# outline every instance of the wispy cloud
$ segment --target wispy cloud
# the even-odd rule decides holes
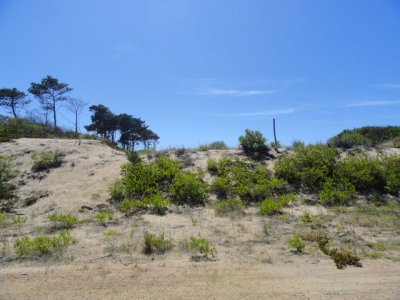
[[[210,88],[205,90],[202,94],[208,95],[219,96],[235,96],[239,97],[244,96],[255,96],[262,95],[275,94],[280,92],[280,90],[244,90],[230,89],[226,89]]]
[[[358,107],[366,107],[383,106],[387,106],[400,105],[400,100],[383,100],[381,101],[370,101],[354,103],[349,104],[342,106],[345,107],[351,108]]]
[[[384,83],[380,84],[376,84],[372,85],[372,87],[377,88],[395,89],[400,89],[400,83]]]
[[[222,114],[216,116],[223,117],[239,117],[237,118],[244,117],[256,117],[275,116],[285,114],[290,114],[294,112],[294,109],[290,108],[289,109],[271,110],[262,111],[252,112],[242,113]]]

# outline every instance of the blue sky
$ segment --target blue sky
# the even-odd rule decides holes
[[[105,104],[115,113],[128,113],[145,120],[160,137],[160,147],[177,146],[193,147],[216,140],[223,140],[231,146],[237,146],[238,137],[247,128],[262,131],[268,139],[272,140],[272,117],[276,118],[278,140],[287,145],[295,139],[311,142],[323,141],[344,129],[370,125],[400,125],[400,1],[394,0],[313,0],[296,1],[180,0],[148,0],[144,1],[100,0],[0,0],[0,87],[14,87],[26,91],[31,82],[37,82],[47,75],[51,75],[73,87],[72,96],[79,97],[91,104]],[[59,109],[59,119],[63,126],[73,127],[70,121],[74,118],[64,109]],[[81,125],[90,123],[90,114],[86,110],[81,119]],[[37,105],[33,102],[28,109],[34,109]]]

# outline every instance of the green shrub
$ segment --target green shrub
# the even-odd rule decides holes
[[[388,156],[383,156],[382,159],[382,163],[384,171],[386,181],[385,190],[390,193],[395,195],[399,195],[400,189],[400,156],[396,155],[390,155]]]
[[[206,183],[199,179],[197,175],[191,172],[186,173],[180,173],[174,178],[170,187],[171,197],[173,202],[179,205],[185,204],[194,205],[204,205],[205,201],[207,197],[208,188]]]
[[[62,227],[67,228],[73,228],[77,222],[77,217],[71,214],[62,214],[54,213],[48,215],[48,219],[53,222],[57,222],[61,224]]]
[[[38,256],[47,255],[56,251],[60,251],[69,244],[72,240],[69,230],[64,230],[57,235],[52,237],[42,236],[38,236],[33,239],[27,236],[25,236],[17,240],[14,244],[14,248],[16,253],[19,258],[25,258],[38,255]]]
[[[282,205],[283,206],[290,205],[288,204],[293,203],[297,202],[297,196],[295,194],[291,193],[289,194],[283,194],[278,196],[278,200]]]
[[[321,190],[319,192],[319,197],[323,202],[324,204],[329,205],[343,205],[349,203],[353,199],[355,191],[355,187],[344,179],[340,182],[332,180],[333,179],[328,179],[323,185]]]
[[[244,153],[250,157],[257,160],[264,158],[268,153],[269,149],[268,145],[266,144],[267,140],[262,134],[262,133],[258,131],[254,131],[247,129],[245,130],[245,134],[244,136],[240,136],[239,139],[240,146]]]
[[[154,253],[158,254],[162,254],[171,249],[172,247],[172,241],[168,239],[165,238],[164,233],[160,234],[161,235],[151,234],[145,231],[144,236],[143,252],[147,255],[153,254]]]
[[[339,153],[337,149],[323,145],[309,145],[307,146],[297,147],[292,154],[281,156],[274,166],[276,176],[298,187],[302,187],[308,190],[314,191],[320,189],[326,180],[332,176],[336,166],[337,160],[339,157]]]
[[[63,162],[62,158],[63,154],[58,151],[54,151],[56,152],[51,151],[43,150],[45,151],[37,152],[33,153],[32,156],[33,163],[32,167],[32,171],[36,172],[48,170],[52,168],[56,168],[61,166]]]
[[[224,150],[228,149],[228,147],[225,143],[224,141],[215,141],[209,144],[209,149],[214,150]]]
[[[209,145],[204,144],[200,144],[198,149],[201,151],[206,151],[210,150],[210,149]]]
[[[214,159],[211,158],[207,160],[207,168],[210,173],[210,174],[214,175],[217,174],[218,170],[218,162]]]
[[[27,218],[22,216],[17,215],[13,217],[13,223],[16,225],[22,225],[26,223]]]
[[[14,193],[15,187],[14,185],[10,183],[10,180],[15,177],[16,173],[12,170],[11,165],[10,159],[2,156],[0,156],[0,199],[10,199],[14,197]]]
[[[304,212],[300,219],[301,219],[301,221],[305,224],[312,223],[312,217],[309,211],[305,210],[307,211],[304,211]]]
[[[101,212],[96,215],[96,220],[99,222],[105,222],[113,219],[114,214],[111,210],[107,209]]]
[[[127,158],[129,162],[133,164],[140,163],[142,161],[139,155],[136,151],[126,151],[125,153]]]
[[[214,179],[211,185],[211,191],[215,193],[216,194],[218,198],[224,198],[229,197],[227,196],[231,194],[231,187],[229,179],[224,177],[218,177]]]
[[[301,234],[296,233],[288,240],[288,244],[291,249],[295,249],[297,252],[301,253],[303,252],[306,245],[304,241],[302,239],[300,235]]]
[[[284,192],[286,189],[286,182],[278,178],[272,177],[271,173],[266,166],[258,165],[238,159],[232,159],[227,157],[223,157],[218,161],[213,161],[209,160],[209,168],[212,164],[214,172],[217,176],[214,180],[211,186],[211,190],[215,192],[219,198],[234,197],[236,196],[247,202],[258,202],[268,197]]]
[[[360,259],[356,253],[347,249],[342,248],[340,249],[334,248],[336,249],[331,250],[330,253],[330,257],[334,260],[335,264],[338,269],[342,269],[346,267],[348,265],[354,265],[352,266],[362,267],[362,264],[360,263]]]
[[[205,239],[200,237],[196,237],[195,235],[191,236],[189,242],[188,240],[187,246],[192,252],[197,253],[214,256],[216,254],[216,250],[215,248],[210,246],[208,241]]]
[[[151,211],[155,214],[161,215],[165,215],[168,209],[169,204],[170,206],[170,201],[161,196],[162,195],[156,194],[158,195],[153,195],[151,196],[147,199],[144,202],[150,206]]]
[[[238,199],[233,198],[229,198],[225,200],[221,200],[214,203],[214,208],[217,215],[223,215],[231,213],[239,213],[239,214],[243,213],[244,203],[243,201]]]
[[[376,190],[383,191],[385,186],[385,176],[383,167],[379,160],[377,159],[370,158],[365,155],[360,154],[355,156],[349,156],[339,162],[336,172],[336,176],[339,178],[344,179],[353,185],[357,191],[363,192],[367,192],[372,190]]]
[[[277,214],[281,212],[282,205],[280,202],[276,201],[272,198],[268,198],[266,199],[260,203],[259,211],[260,215],[266,215],[271,216]]]
[[[345,130],[340,134],[335,137],[330,139],[328,142],[329,145],[337,147],[346,149],[347,148],[351,148],[358,145],[363,145],[367,146],[371,144],[371,142],[360,133],[355,131],[349,131]]]
[[[0,211],[0,226],[6,226],[8,222],[7,219],[7,218],[5,213]]]
[[[366,145],[370,145],[375,146],[392,140],[400,137],[400,126],[388,126],[384,127],[374,126],[367,126],[365,127],[358,128],[351,130],[345,130],[329,140],[329,142],[334,144],[337,139],[339,143],[343,136],[360,136],[366,141]],[[357,138],[360,140],[362,138]]]

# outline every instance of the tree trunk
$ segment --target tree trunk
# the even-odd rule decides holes
[[[17,115],[15,109],[14,99],[11,99],[11,106],[12,112],[15,118],[17,118]]]
[[[76,112],[75,117],[75,133],[78,133],[78,115]]]
[[[58,127],[57,126],[56,111],[55,100],[53,100],[53,105],[52,110],[53,108],[54,123],[54,128]]]

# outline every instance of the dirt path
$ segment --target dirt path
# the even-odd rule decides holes
[[[0,271],[0,299],[7,299],[400,299],[400,264],[394,264],[384,260],[365,262],[363,268],[348,268],[344,270],[338,270],[328,261],[313,265],[301,264],[278,264],[252,267],[246,266],[235,268],[217,262],[189,263],[176,262],[176,264],[161,266],[148,265],[130,266],[111,264],[53,266],[47,267],[11,267]]]

